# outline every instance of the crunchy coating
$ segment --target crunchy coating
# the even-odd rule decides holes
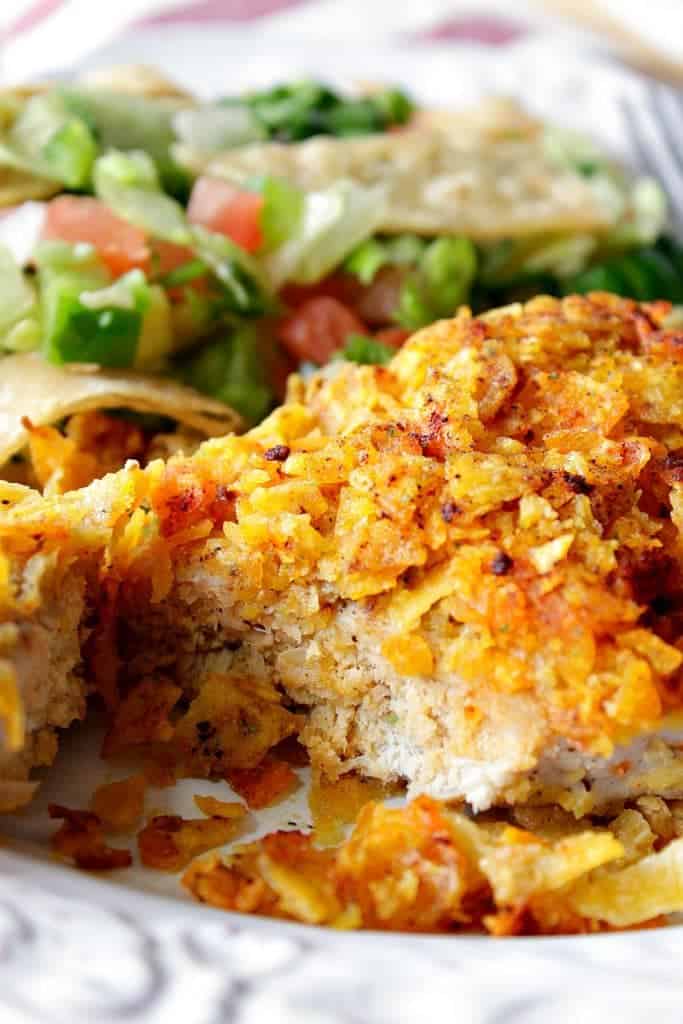
[[[161,671],[190,693],[213,671],[234,678],[243,687],[277,686],[286,701],[309,709],[303,735],[315,767],[333,776],[353,768],[382,779],[406,778],[414,791],[465,797],[476,806],[529,797],[541,759],[561,748],[604,763],[618,745],[661,724],[665,715],[681,707],[679,635],[683,509],[683,335],[666,327],[667,303],[641,305],[598,292],[590,297],[540,298],[474,318],[466,311],[415,334],[387,368],[336,364],[305,385],[293,382],[289,402],[247,435],[207,441],[194,456],[127,468],[84,489],[51,500],[23,494],[0,518],[4,556],[0,600],[9,629],[26,630],[44,613],[46,588],[80,578],[87,612],[71,633],[92,632],[83,657],[73,656],[62,675],[91,680],[96,669],[87,650],[109,651],[121,684]],[[30,718],[29,686],[36,664],[20,664],[9,641],[7,660]],[[683,792],[683,764],[670,752],[663,793]],[[266,455],[276,445],[289,449],[284,462]]]

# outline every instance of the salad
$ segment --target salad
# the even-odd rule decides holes
[[[411,332],[468,304],[478,310],[534,294],[598,290],[683,302],[683,248],[663,235],[667,210],[661,189],[653,180],[631,178],[587,140],[539,123],[506,102],[453,116],[422,111],[402,91],[388,87],[350,98],[318,82],[303,81],[201,104],[169,85],[139,88],[140,72],[130,78],[57,85],[27,95],[9,91],[0,97],[0,199],[8,208],[0,225],[0,343],[3,356],[35,351],[56,367],[73,363],[171,376],[256,423],[282,396],[287,375],[341,359],[384,364]]]

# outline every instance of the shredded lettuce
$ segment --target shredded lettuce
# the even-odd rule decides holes
[[[88,186],[97,149],[97,143],[87,123],[80,118],[71,114],[58,94],[52,92],[33,97],[28,100],[0,144],[0,165],[15,168],[52,181],[58,182],[72,189],[81,189]]]
[[[31,315],[13,325],[2,337],[1,342],[2,348],[10,352],[23,352],[32,351],[40,347],[41,335],[41,327],[39,321]]]
[[[80,303],[87,308],[94,310],[114,308],[145,311],[149,300],[149,289],[143,272],[138,269],[133,269],[104,287],[91,290],[85,289],[80,293]]]
[[[152,159],[146,153],[139,151],[127,153],[113,151],[98,158],[95,163],[93,176],[95,194],[119,216],[142,228],[155,237],[182,245],[190,244],[192,238],[183,208],[178,202],[163,192],[156,167]]]
[[[217,153],[238,146],[267,139],[268,133],[264,125],[251,108],[245,105],[235,104],[230,106],[222,105],[211,105],[180,110],[173,117],[172,124],[177,138],[180,143],[206,155]]]
[[[95,165],[94,178],[96,194],[120,216],[143,228],[152,236],[189,247],[197,258],[170,274],[168,284],[180,284],[192,279],[208,268],[220,284],[225,308],[231,312],[249,316],[264,313],[269,304],[258,264],[226,236],[211,232],[200,226],[189,224],[184,210],[178,202],[163,193],[154,162],[143,152],[125,153],[114,151],[98,159]]]
[[[328,189],[308,193],[304,200],[301,221],[295,234],[272,252],[265,262],[267,276],[275,291],[287,280],[302,284],[315,283],[337,267],[359,243],[373,234],[383,219],[386,197],[384,188],[365,188],[343,179]]]
[[[172,147],[176,140],[172,119],[181,106],[176,99],[152,98],[115,92],[105,89],[74,86],[64,86],[55,91],[70,112],[89,125],[102,153],[113,149],[125,151],[144,151],[154,162],[165,190],[182,199],[189,188],[187,174],[172,158]]]
[[[375,238],[370,238],[363,242],[353,250],[344,263],[344,269],[355,276],[365,285],[370,284],[380,269],[389,262],[387,246],[381,241]]]
[[[184,363],[181,372],[186,382],[201,392],[224,402],[239,412],[249,423],[257,422],[267,413],[273,403],[273,394],[267,382],[263,348],[257,327],[250,325],[243,325],[224,337],[219,338],[202,347],[198,353]]]
[[[94,287],[104,287],[110,280],[110,276],[96,252],[95,248],[89,243],[74,243],[57,240],[43,240],[38,243],[33,250],[32,259],[40,271],[61,271],[77,273],[97,282]]]
[[[35,292],[25,275],[15,261],[7,247],[0,246],[0,337],[20,321],[24,319],[35,310],[36,302]]]
[[[198,256],[211,270],[222,287],[223,297],[226,309],[231,312],[247,316],[261,315],[270,309],[272,304],[264,284],[261,271],[257,262],[226,236],[213,233],[198,225],[192,225],[191,230],[191,246]]]

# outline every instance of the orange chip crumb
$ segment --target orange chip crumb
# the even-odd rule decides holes
[[[134,746],[157,742],[166,742],[172,738],[174,730],[169,720],[169,715],[182,693],[181,689],[169,679],[147,678],[134,687],[123,699],[116,710],[110,727],[104,741],[102,753],[104,757],[109,757]]]
[[[398,674],[409,676],[428,676],[433,672],[434,660],[432,652],[426,641],[417,634],[388,637],[382,645],[382,653]]]
[[[190,865],[182,879],[183,886],[198,900],[210,906],[225,910],[232,910],[242,913],[255,913],[275,916],[277,908],[277,896],[260,876],[257,870],[249,871],[247,858],[239,855],[235,858],[242,867],[242,871],[223,863],[215,854],[210,857],[199,859]]]
[[[296,736],[290,736],[283,740],[273,748],[273,754],[279,759],[284,761],[294,767],[304,767],[310,765],[310,757],[307,749],[301,743]]]
[[[148,756],[144,757],[142,771],[148,785],[159,788],[167,788],[174,785],[178,778],[178,761],[176,752],[162,747],[153,748]]]
[[[543,844],[543,839],[533,833],[523,829],[518,828],[512,825],[506,826],[501,835],[501,840],[504,844],[511,845],[520,845]]]
[[[243,804],[236,802],[229,802],[218,799],[209,795],[201,795],[199,794],[194,796],[194,803],[202,813],[210,817],[215,817],[232,820],[240,819],[246,815],[247,810]]]
[[[196,856],[230,841],[235,834],[237,826],[236,820],[216,817],[201,819],[184,819],[179,816],[163,815],[152,818],[138,834],[138,845],[142,862],[147,866],[160,870],[174,872],[182,869]]]
[[[144,808],[146,781],[142,774],[138,774],[100,786],[95,791],[91,800],[91,810],[98,816],[102,823],[112,829],[124,831],[131,828],[141,818]]]
[[[246,802],[250,808],[259,809],[269,806],[290,793],[297,787],[299,779],[289,764],[267,755],[255,769],[232,771],[227,778],[231,786]]]
[[[60,854],[73,860],[76,866],[85,870],[100,871],[111,870],[130,866],[132,862],[130,851],[109,847],[104,840],[102,823],[97,815],[89,811],[73,810],[60,805],[50,804],[47,809],[52,819],[63,819],[63,824],[53,836],[51,842],[53,849]]]
[[[310,790],[308,800],[316,841],[324,846],[334,845],[342,840],[346,826],[354,822],[361,808],[371,800],[380,800],[388,795],[387,787],[376,780],[363,779],[354,774],[348,774],[334,781],[324,778],[315,778]]]

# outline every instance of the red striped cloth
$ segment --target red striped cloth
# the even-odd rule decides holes
[[[166,25],[214,22],[231,23],[244,23],[284,13],[298,7],[315,5],[316,0],[199,0],[165,6],[163,0],[149,5],[157,10],[134,23],[148,25],[161,24]],[[469,12],[447,14],[410,35],[416,41],[429,41],[468,40],[491,45],[501,45],[520,37],[528,30],[528,24],[513,17],[482,13],[471,14],[472,7]],[[74,0],[35,0],[13,21],[6,26],[0,38],[7,42],[49,21],[51,15]],[[448,11],[448,3],[443,3],[444,11]],[[461,8],[461,3],[455,3],[452,7]],[[386,27],[391,33],[391,23]]]

